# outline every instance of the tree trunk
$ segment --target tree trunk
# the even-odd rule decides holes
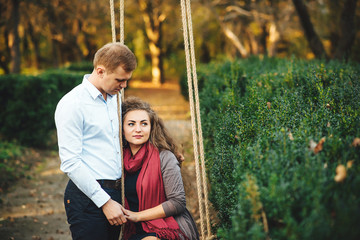
[[[18,28],[19,24],[19,20],[20,16],[19,11],[19,0],[13,0],[12,3],[13,3],[12,10],[11,18],[12,28],[12,32],[10,35],[11,39],[12,38],[10,42],[11,48],[11,61],[12,59],[11,73],[20,73],[21,60],[20,49],[20,40]]]
[[[322,57],[328,58],[323,45],[319,37],[315,31],[314,27],[312,23],[307,9],[303,1],[304,0],[292,0],[299,17],[300,21],[305,33],[306,38],[309,44],[310,48],[316,57],[317,58],[324,58]]]
[[[346,59],[348,58],[350,54],[351,48],[354,42],[356,33],[356,30],[354,22],[356,10],[357,0],[347,0],[344,5],[344,7],[341,16],[340,22],[340,26],[341,32],[339,41],[336,50],[334,57],[334,58],[339,59]]]
[[[152,67],[152,83],[158,86],[164,83],[163,68],[163,63],[161,47],[162,31],[162,23],[165,19],[165,16],[160,13],[159,9],[160,3],[154,4],[158,6],[153,5],[153,1],[138,0],[138,1],[145,25],[146,34],[149,41],[149,48],[151,57]]]
[[[59,47],[58,45],[59,45],[58,41],[54,39],[53,38],[51,42],[52,44],[52,58],[51,56],[53,66],[54,68],[58,68],[60,65]]]
[[[255,36],[252,31],[251,31],[247,29],[246,31],[246,35],[247,33],[250,49],[251,54],[256,55],[260,54],[259,53],[259,45],[257,40]]]
[[[152,82],[153,84],[158,86],[164,83],[163,72],[162,56],[161,52],[161,48],[154,43],[150,41],[149,45],[151,57],[152,69]]]
[[[278,43],[280,38],[280,34],[275,23],[276,22],[271,22],[270,25],[269,29],[268,46],[268,54],[271,58],[272,57],[276,56],[277,50],[277,43]]]
[[[2,56],[0,59],[0,66],[3,70],[5,74],[9,74],[10,72],[9,66],[9,62],[11,61],[10,55],[11,50],[10,49],[8,40],[9,38],[9,32],[7,28],[5,27],[3,35],[4,35],[5,47],[5,49],[3,53],[2,51]]]
[[[248,52],[241,41],[235,33],[228,27],[227,26],[225,22],[224,24],[223,18],[219,16],[219,15],[215,9],[210,1],[205,1],[206,4],[218,21],[221,28],[224,34],[236,49],[239,52],[240,56],[244,58],[248,56]]]
[[[34,46],[34,48],[35,60],[33,64],[36,69],[39,69],[41,60],[40,47],[40,42],[39,35],[38,35],[34,33],[34,29],[31,22],[29,22],[28,27],[28,33],[32,42]]]
[[[219,18],[220,24],[220,25],[225,35],[236,48],[244,59],[246,57],[248,56],[248,51],[247,51],[242,43],[239,38],[235,35],[233,31],[231,31],[224,23],[223,24]]]

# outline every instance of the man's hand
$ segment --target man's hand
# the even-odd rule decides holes
[[[102,207],[102,209],[106,217],[111,225],[117,225],[115,226],[121,225],[127,222],[127,221],[124,214],[125,209],[117,202],[111,199],[109,199]]]

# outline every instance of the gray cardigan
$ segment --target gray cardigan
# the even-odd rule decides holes
[[[196,225],[190,213],[186,207],[186,203],[184,187],[181,174],[179,163],[174,154],[169,151],[165,150],[160,153],[161,170],[164,184],[166,199],[168,200],[161,204],[165,212],[166,216],[173,216],[177,222],[179,226],[181,231],[191,240],[195,240],[199,239],[199,234],[197,230]]]

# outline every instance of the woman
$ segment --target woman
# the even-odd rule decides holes
[[[128,221],[125,227],[124,239],[195,239],[199,239],[198,232],[193,219],[186,207],[185,194],[180,169],[181,155],[174,156],[178,153],[177,146],[166,130],[162,121],[151,108],[149,104],[137,98],[132,97],[127,99],[122,105],[123,132],[125,140],[124,147],[125,191],[126,201],[125,205],[128,210],[125,213]]]

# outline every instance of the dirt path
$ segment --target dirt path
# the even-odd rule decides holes
[[[50,152],[44,158],[44,162],[31,172],[29,179],[24,179],[15,184],[6,194],[1,193],[0,196],[3,201],[1,205],[0,214],[0,239],[31,240],[67,240],[71,238],[67,223],[63,205],[63,194],[68,178],[59,169],[59,162],[57,152]],[[189,117],[188,103],[182,98],[178,86],[169,86],[159,89],[153,88],[133,88],[125,91],[125,96],[138,96],[151,103],[153,107],[165,121],[167,128],[171,131],[173,135],[184,148],[185,161],[182,168],[183,177],[187,198],[188,208],[196,220],[199,218],[197,210],[198,206],[196,191],[194,166],[192,154],[191,127]]]

